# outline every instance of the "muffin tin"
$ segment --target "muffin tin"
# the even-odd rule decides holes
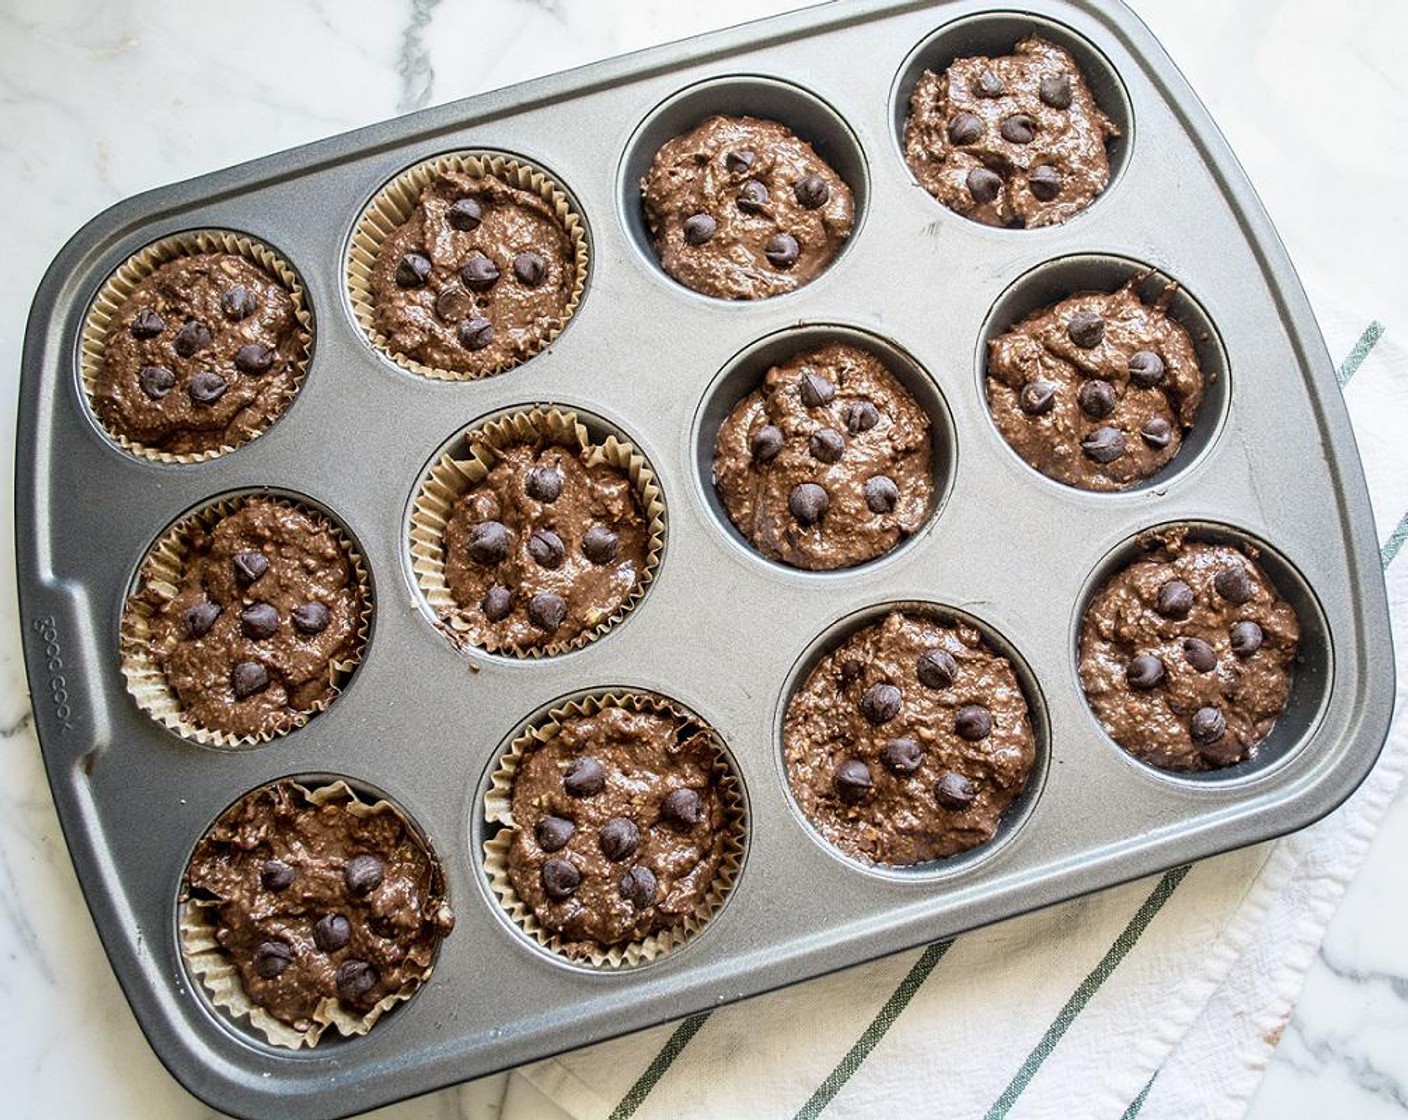
[[[1090,0],[1031,0],[1020,14],[969,3],[865,3],[803,11],[447,105],[131,199],[93,220],[60,252],[37,293],[24,348],[17,458],[18,563],[25,651],[40,743],[77,872],[113,967],[153,1048],[181,1082],[213,1106],[238,1115],[339,1116],[730,1001],[1303,826],[1337,806],[1367,774],[1383,742],[1393,702],[1392,655],[1377,544],[1351,430],[1309,306],[1266,216],[1211,121],[1150,33],[1122,6]],[[750,824],[744,864],[728,903],[694,941],[648,964],[611,973],[572,964],[533,944],[505,918],[482,872],[483,794],[499,758],[523,721],[576,695],[630,689],[654,691],[694,711],[718,732],[735,762]],[[176,913],[182,871],[200,834],[241,793],[288,775],[341,777],[393,800],[424,831],[443,860],[457,923],[424,990],[365,1035],[297,1054],[270,1047],[212,1008],[180,960]],[[896,604],[969,617],[1017,659],[1039,733],[1039,771],[992,845],[944,865],[906,870],[863,868],[823,845],[796,812],[782,776],[779,725],[791,687],[832,641]],[[667,539],[656,581],[624,622],[583,650],[520,661],[453,648],[426,618],[411,570],[408,509],[429,458],[482,417],[540,402],[581,410],[631,441],[653,465],[666,499]],[[202,748],[155,724],[126,694],[117,659],[119,615],[143,555],[168,524],[219,497],[269,488],[336,516],[365,556],[377,603],[364,661],[329,710],[274,743],[240,751]],[[585,294],[568,328],[542,355],[487,381],[444,384],[409,373],[372,348],[352,315],[345,279],[352,223],[383,184],[421,159],[456,150],[503,152],[544,168],[579,203],[592,253]],[[1145,529],[1190,521],[1212,537],[1256,544],[1305,630],[1291,707],[1254,763],[1191,778],[1136,764],[1102,733],[1080,691],[1074,656],[1082,604]],[[124,453],[87,412],[77,370],[83,320],[104,279],[130,255],[169,233],[226,227],[266,240],[299,271],[315,318],[314,356],[301,392],[279,423],[247,446],[201,464],[158,464]],[[707,478],[713,424],[749,386],[736,369],[819,332],[876,337],[934,418],[938,508],[923,532],[883,559],[845,571],[809,574],[766,562],[727,529]],[[1171,468],[1146,486],[1115,494],[1082,493],[1033,472],[996,434],[982,388],[983,339],[1068,285],[1112,285],[1147,266],[1186,291],[1185,313],[1217,376],[1199,428]],[[1071,47],[1120,128],[1111,186],[1067,225],[1026,231],[989,229],[949,212],[914,184],[898,148],[908,93],[921,69],[964,53],[1003,51],[1030,29]],[[797,292],[757,303],[727,303],[683,289],[659,271],[643,233],[635,184],[655,145],[712,112],[742,110],[788,122],[850,182],[858,207],[852,242],[824,274]]]

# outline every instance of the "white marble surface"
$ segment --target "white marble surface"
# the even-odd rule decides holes
[[[627,5],[595,0],[412,0],[342,4],[327,0],[255,0],[223,5],[131,0],[0,0],[0,195],[7,217],[0,281],[0,377],[3,381],[4,516],[9,527],[16,374],[25,313],[44,266],[70,233],[100,209],[125,195],[406,111],[650,44],[796,6],[786,0],[658,0]],[[1334,298],[1408,332],[1401,273],[1405,242],[1398,226],[1395,245],[1383,224],[1408,191],[1402,136],[1408,135],[1408,83],[1396,52],[1408,29],[1408,7],[1399,0],[1285,0],[1140,0],[1135,4],[1204,97],[1256,183],[1318,302]],[[109,970],[81,899],[56,822],[29,723],[17,635],[12,551],[0,549],[0,992],[0,1075],[10,1116],[186,1118],[210,1114],[167,1077],[142,1039]],[[1398,1116],[1408,1111],[1408,883],[1401,871],[1408,840],[1408,804],[1401,795],[1334,922],[1250,1116]],[[389,1118],[494,1114],[501,1083],[493,1081],[385,1110]],[[1272,43],[1285,62],[1274,74],[1245,72],[1242,43]],[[1345,77],[1328,91],[1316,81],[1319,58],[1334,58]],[[1338,227],[1333,250],[1355,266],[1320,259],[1327,220]],[[1316,290],[1318,275],[1335,275],[1335,292]]]

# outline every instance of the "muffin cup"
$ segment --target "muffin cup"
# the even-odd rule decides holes
[[[548,657],[585,646],[618,624],[641,601],[657,570],[664,545],[665,511],[663,496],[648,461],[629,443],[609,434],[601,444],[594,444],[586,427],[571,410],[533,408],[496,417],[464,433],[471,455],[462,460],[447,452],[431,467],[414,500],[410,528],[412,563],[419,587],[446,633],[458,646],[472,646],[464,637],[469,625],[463,619],[464,608],[454,600],[445,578],[445,532],[455,502],[490,472],[500,449],[545,440],[585,454],[588,465],[607,464],[621,471],[632,484],[649,526],[644,565],[634,589],[618,609],[570,639],[528,649],[508,642],[471,647],[517,657]]]
[[[622,692],[586,696],[555,707],[511,742],[491,777],[484,799],[484,814],[490,828],[499,827],[483,844],[484,869],[491,888],[511,920],[540,946],[571,961],[607,971],[646,964],[690,942],[722,908],[740,873],[747,825],[745,805],[738,782],[721,739],[714,730],[695,715],[652,693]],[[526,752],[555,738],[566,719],[594,715],[610,706],[676,718],[707,733],[716,749],[714,772],[724,811],[726,835],[718,875],[697,909],[674,927],[641,940],[593,950],[584,959],[568,953],[559,935],[541,926],[531,908],[517,895],[508,870],[508,854],[517,825],[512,816],[512,788]]]
[[[216,939],[218,901],[188,898],[183,887],[178,928],[181,953],[189,971],[200,980],[212,1005],[236,1020],[244,1019],[272,1045],[294,1050],[316,1046],[328,1026],[335,1026],[343,1036],[362,1036],[392,1007],[411,998],[431,975],[433,964],[428,965],[419,976],[408,979],[399,990],[385,997],[363,1016],[349,1013],[337,998],[324,998],[314,1012],[310,1026],[301,1031],[251,1002],[237,969]],[[368,804],[343,780],[311,789],[296,781],[287,782],[315,806],[345,799],[349,814],[363,820],[386,812],[400,818],[413,835],[420,836],[414,825],[391,803],[382,799]],[[434,853],[426,844],[443,895],[444,877]],[[448,903],[442,899],[442,910],[448,912]]]
[[[163,265],[181,257],[207,253],[225,253],[240,256],[277,279],[290,294],[299,328],[299,345],[295,359],[292,380],[275,421],[283,415],[302,386],[311,356],[313,329],[304,286],[291,265],[270,246],[250,236],[226,230],[210,229],[178,233],[153,243],[127,259],[103,284],[89,309],[82,328],[80,350],[80,381],[92,417],[109,439],[129,453],[158,463],[189,464],[216,458],[257,439],[267,427],[240,443],[195,453],[174,453],[144,445],[109,429],[99,417],[94,405],[97,382],[102,368],[106,343],[114,316],[136,285]]]
[[[540,169],[503,155],[490,153],[456,152],[429,159],[399,174],[378,192],[359,218],[353,230],[347,265],[347,281],[353,314],[375,348],[405,370],[429,378],[453,381],[473,380],[493,376],[522,364],[549,346],[563,330],[579,305],[586,283],[589,255],[584,225],[565,192]],[[460,173],[476,178],[492,177],[515,188],[539,195],[550,205],[572,240],[576,271],[568,304],[534,354],[525,359],[509,361],[478,373],[438,369],[393,351],[386,336],[377,327],[370,275],[384,240],[411,217],[423,192],[439,174]]]
[[[364,560],[340,526],[333,519],[296,501],[270,495],[250,494],[218,500],[178,521],[155,542],[139,569],[135,590],[128,598],[123,611],[119,639],[120,668],[129,691],[139,707],[159,723],[187,739],[208,747],[241,748],[262,744],[304,725],[313,714],[325,710],[334,699],[338,688],[360,662],[369,637],[372,606],[370,583]],[[294,715],[278,727],[252,735],[236,735],[217,729],[200,727],[184,719],[180,703],[149,648],[151,622],[161,608],[179,594],[182,569],[190,553],[192,533],[197,529],[209,531],[221,520],[237,511],[253,498],[270,501],[316,516],[326,525],[352,567],[363,603],[353,656],[330,663],[328,672],[334,695],[315,704],[311,710]]]

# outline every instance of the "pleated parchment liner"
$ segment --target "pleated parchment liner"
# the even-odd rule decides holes
[[[375,196],[354,226],[347,265],[347,280],[353,313],[372,345],[405,370],[430,378],[455,381],[480,379],[502,373],[533,357],[510,360],[479,372],[446,370],[428,366],[395,351],[377,325],[370,275],[384,240],[411,218],[423,192],[440,174],[461,173],[476,178],[492,177],[521,190],[539,195],[550,205],[571,238],[575,259],[575,273],[569,300],[559,320],[551,325],[535,354],[547,348],[563,330],[581,301],[588,270],[589,254],[584,225],[566,195],[545,173],[533,166],[505,156],[489,153],[456,152],[429,159],[398,175]]]
[[[119,641],[120,665],[128,690],[140,708],[162,725],[188,739],[209,747],[238,748],[264,743],[305,724],[312,715],[327,708],[361,659],[368,639],[373,606],[369,579],[362,556],[335,520],[310,507],[280,496],[253,493],[217,500],[176,523],[152,546],[139,571],[135,592],[128,599],[123,612]],[[190,553],[192,532],[199,530],[209,531],[222,519],[234,513],[254,498],[293,508],[325,525],[347,558],[358,585],[362,608],[352,656],[329,663],[329,681],[334,691],[328,699],[316,703],[311,710],[292,715],[284,724],[252,735],[236,735],[217,729],[200,727],[184,719],[179,700],[150,651],[151,623],[162,607],[178,596],[184,565]]]
[[[333,996],[321,1000],[307,1029],[299,1030],[250,1001],[239,972],[217,940],[219,901],[212,899],[189,897],[184,886],[177,919],[181,953],[190,972],[198,978],[212,1005],[236,1020],[244,1019],[273,1045],[295,1050],[316,1045],[327,1028],[334,1025],[343,1036],[363,1036],[391,1008],[410,999],[426,983],[434,968],[432,961],[419,976],[411,977],[395,992],[388,995],[364,1015],[352,1014]],[[366,802],[342,779],[311,788],[295,780],[283,781],[315,806],[345,799],[348,813],[361,820],[388,812],[400,818],[426,850],[444,895],[443,873],[435,853],[417,829],[394,804],[384,800]]]
[[[484,803],[485,818],[492,832],[483,845],[484,868],[491,887],[507,914],[524,933],[543,947],[579,964],[583,962],[567,954],[559,937],[539,924],[531,908],[517,896],[508,869],[508,854],[517,827],[512,814],[512,794],[515,779],[525,753],[555,738],[565,720],[596,714],[604,708],[615,706],[672,717],[707,733],[716,749],[715,777],[724,812],[725,834],[719,874],[696,910],[673,927],[639,941],[597,949],[586,958],[593,967],[608,970],[634,967],[654,960],[690,942],[721,909],[736,882],[743,861],[747,816],[741,790],[721,740],[711,726],[690,712],[653,693],[623,692],[587,696],[550,710],[545,718],[513,740],[491,777]]]
[[[469,457],[463,460],[448,452],[433,466],[417,494],[412,511],[410,528],[412,563],[420,590],[455,644],[468,645],[465,609],[453,598],[445,578],[445,530],[455,502],[489,473],[496,461],[498,449],[545,440],[585,454],[588,466],[603,462],[621,471],[633,486],[649,526],[645,562],[634,588],[619,609],[568,639],[539,647],[524,648],[510,644],[484,644],[486,651],[521,657],[551,656],[584,646],[612,628],[639,603],[654,577],[664,545],[665,511],[663,497],[651,466],[633,445],[610,434],[597,445],[573,411],[537,407],[495,418],[465,433]]]
[[[185,256],[220,252],[241,256],[278,280],[290,294],[299,328],[299,340],[292,381],[275,419],[280,418],[300,389],[306,374],[312,348],[312,319],[303,285],[294,269],[270,246],[250,236],[225,230],[209,229],[175,234],[151,244],[126,260],[105,282],[90,307],[82,329],[80,352],[80,380],[92,416],[112,441],[130,453],[156,462],[182,464],[201,462],[226,454],[263,434],[267,427],[249,437],[246,441],[201,452],[173,453],[141,444],[105,427],[93,404],[97,381],[102,368],[106,342],[115,314],[136,285],[169,261]]]

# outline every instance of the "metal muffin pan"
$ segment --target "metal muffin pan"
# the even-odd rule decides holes
[[[1308,303],[1268,219],[1215,127],[1151,34],[1122,6],[1090,0],[1029,0],[1017,14],[969,3],[866,2],[787,15],[419,113],[125,201],[92,221],[60,252],[37,293],[24,348],[17,458],[17,544],[25,650],[37,727],[58,811],[96,926],[143,1031],[176,1078],[213,1106],[239,1115],[339,1116],[743,997],[1301,827],[1339,805],[1373,766],[1392,712],[1393,664],[1377,544],[1351,430]],[[729,902],[697,940],[643,968],[603,974],[549,959],[503,919],[484,879],[477,845],[484,778],[522,720],[568,695],[627,687],[653,690],[690,708],[720,732],[737,766],[751,820],[746,863]],[[192,991],[176,943],[176,900],[185,863],[200,834],[237,796],[276,777],[335,774],[394,799],[428,836],[443,862],[457,919],[428,986],[364,1037],[294,1054],[253,1041]],[[886,605],[916,602],[973,615],[1022,657],[1049,761],[1000,844],[943,872],[870,873],[826,850],[796,813],[783,783],[778,729],[790,686],[823,639]],[[408,506],[430,455],[479,417],[537,402],[581,408],[627,436],[653,464],[666,497],[667,542],[658,578],[626,622],[587,647],[552,659],[518,661],[453,649],[429,623],[414,588],[405,529]],[[117,669],[118,616],[139,562],[165,525],[216,496],[265,487],[310,499],[339,519],[362,548],[377,591],[370,645],[346,692],[304,728],[246,752],[202,749],[162,729],[135,707]],[[941,506],[917,537],[885,559],[838,574],[798,572],[762,561],[724,528],[706,477],[713,388],[751,347],[806,325],[865,332],[910,358],[944,411]],[[1299,609],[1306,636],[1295,701],[1264,762],[1200,780],[1171,778],[1127,759],[1094,723],[1074,671],[1078,610],[1123,547],[1145,528],[1176,522],[1206,523],[1269,545],[1270,573]],[[452,149],[503,150],[542,166],[580,203],[593,255],[585,297],[568,331],[523,367],[478,383],[415,378],[372,349],[352,318],[344,281],[349,230],[370,197],[402,168]],[[982,391],[979,342],[1022,279],[1073,256],[1128,260],[1184,283],[1213,327],[1226,373],[1208,430],[1156,484],[1117,494],[1089,494],[1050,482],[1022,462],[994,431]],[[208,226],[248,231],[280,250],[305,279],[318,333],[306,384],[284,418],[253,443],[211,462],[167,467],[122,453],[86,411],[77,375],[78,335],[93,293],[125,257],[165,234]],[[1123,130],[1110,189],[1068,225],[1028,231],[991,230],[949,212],[914,184],[896,142],[909,84],[929,57],[1007,48],[1029,25],[1072,45]],[[682,289],[653,264],[634,210],[643,138],[726,105],[705,92],[791,124],[845,174],[860,204],[852,244],[813,284],[768,302],[725,303]]]

